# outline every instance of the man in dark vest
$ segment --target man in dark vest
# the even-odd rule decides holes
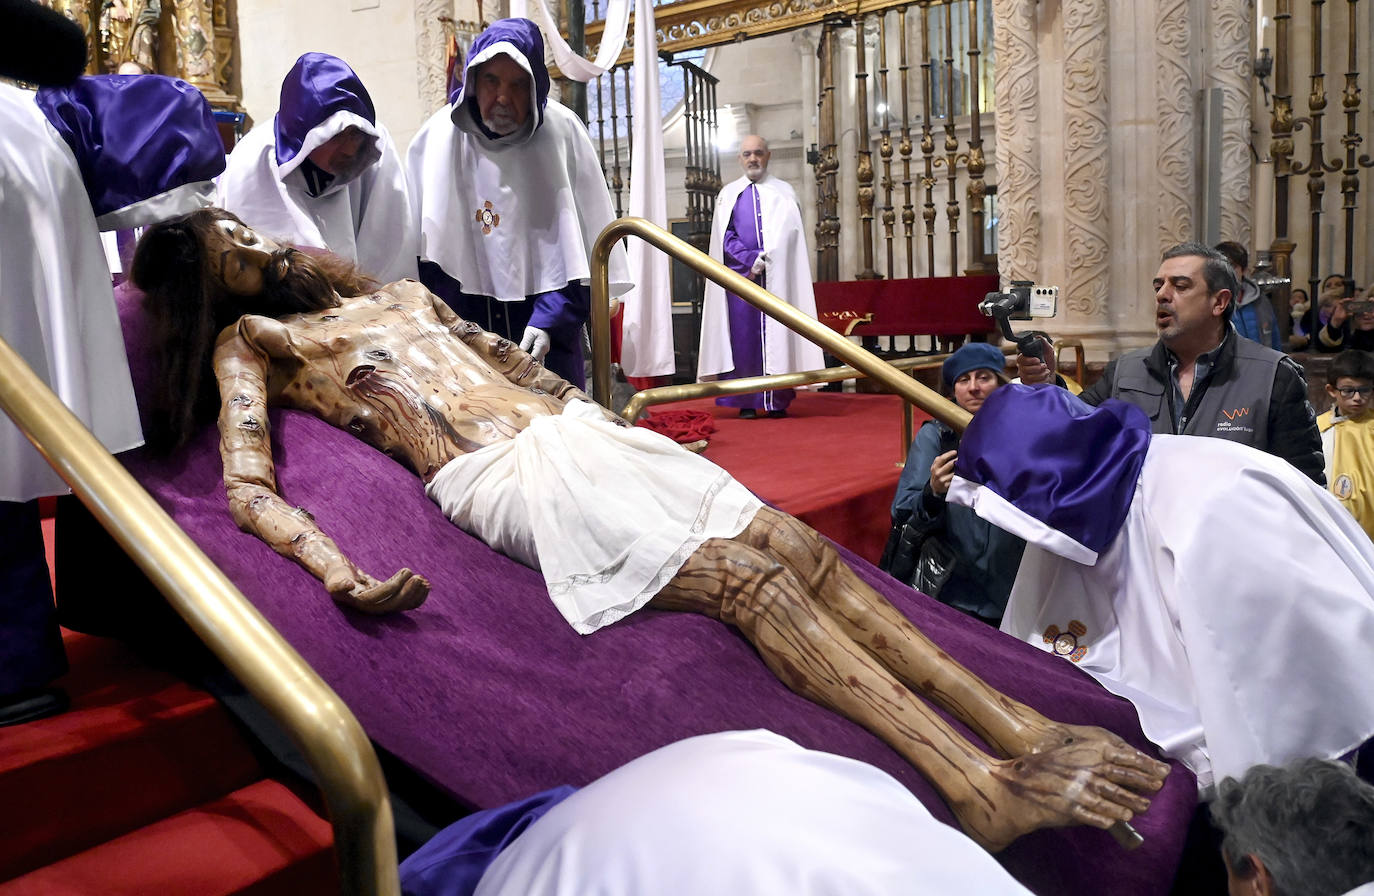
[[[1101,379],[1079,397],[1094,406],[1111,397],[1139,406],[1151,420],[1152,432],[1213,437],[1241,442],[1284,459],[1320,485],[1325,485],[1320,437],[1301,368],[1286,355],[1239,336],[1231,322],[1239,287],[1232,265],[1224,255],[1200,243],[1188,241],[1165,252],[1153,284],[1156,300],[1156,326],[1160,339],[1152,346],[1131,351],[1108,363]],[[1049,383],[1053,373],[1039,360],[1020,354],[1016,360],[1022,383]]]

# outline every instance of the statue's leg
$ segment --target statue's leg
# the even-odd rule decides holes
[[[711,539],[702,545],[649,605],[661,609],[698,612],[734,625],[756,646],[768,667],[792,690],[868,728],[908,759],[942,794],[967,832],[990,851],[1000,849],[1021,835],[1037,828],[1081,823],[1103,828],[1147,809],[1149,800],[1130,791],[1153,793],[1161,782],[1128,765],[1105,761],[1095,746],[1079,744],[1008,760],[995,759],[981,752],[899,681],[873,653],[856,643],[793,572],[765,552],[735,540]]]
[[[1139,756],[1142,770],[1158,765],[1115,735],[1100,728],[1059,723],[996,690],[950,657],[852,570],[830,543],[808,526],[786,514],[765,507],[737,540],[757,548],[794,572],[824,604],[846,634],[869,651],[909,687],[932,700],[965,723],[1005,757],[1022,756],[1071,745],[1086,739],[1097,741],[1123,761],[1127,754]]]

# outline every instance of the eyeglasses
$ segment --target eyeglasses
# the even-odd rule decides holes
[[[1338,387],[1336,391],[1344,398],[1348,399],[1358,395],[1363,398],[1368,398],[1374,391],[1374,387],[1365,386],[1367,387]]]

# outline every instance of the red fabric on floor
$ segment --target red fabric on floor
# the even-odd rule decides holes
[[[711,398],[653,406],[654,413],[685,409],[703,411],[713,418],[717,428],[704,455],[727,471],[758,495],[874,563],[879,559],[890,527],[890,507],[901,470],[902,399],[892,395],[801,391],[788,409],[788,417],[741,419],[737,409],[717,407]],[[916,424],[929,418],[917,409]]]

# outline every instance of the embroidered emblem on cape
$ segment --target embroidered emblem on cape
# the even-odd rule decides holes
[[[1088,651],[1088,647],[1078,642],[1087,632],[1086,626],[1079,620],[1070,620],[1067,631],[1062,631],[1055,625],[1051,625],[1043,632],[1043,639],[1044,643],[1051,645],[1051,651],[1057,655],[1065,657],[1076,663],[1081,661]]]
[[[475,221],[482,225],[482,231],[484,235],[490,234],[493,228],[499,226],[500,216],[495,211],[493,205],[490,201],[485,201],[482,208],[477,210],[475,217]]]
[[[1341,500],[1348,500],[1353,496],[1354,490],[1354,485],[1351,476],[1347,474],[1341,474],[1336,479],[1331,488],[1332,493]]]

